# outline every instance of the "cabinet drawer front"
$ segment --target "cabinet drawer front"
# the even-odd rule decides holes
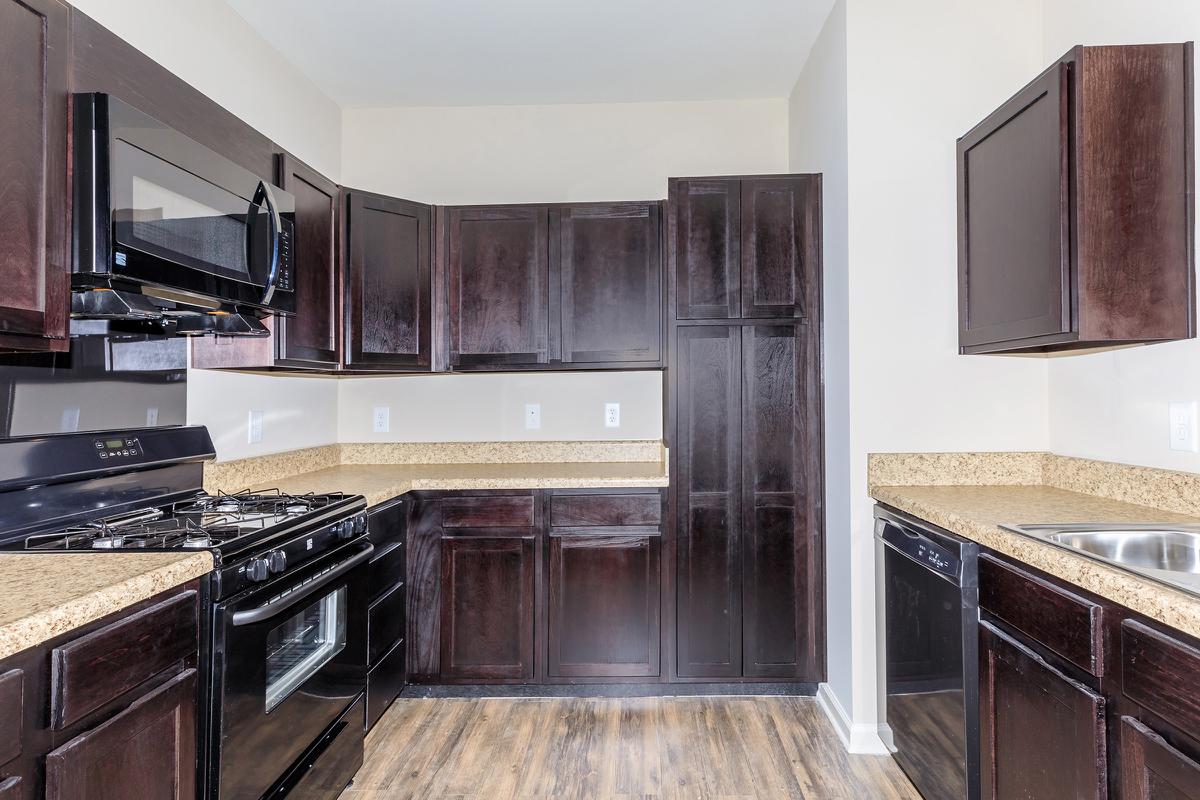
[[[370,602],[377,600],[399,581],[403,580],[405,576],[405,562],[406,554],[403,540],[392,543],[384,548],[369,563],[369,594]]]
[[[1121,728],[1121,750],[1122,756],[1121,773],[1124,796],[1128,798],[1200,798],[1200,764],[1174,748],[1160,736],[1132,717],[1123,717]]]
[[[979,561],[979,603],[981,607],[1082,669],[1098,677],[1103,674],[1102,621],[1102,607],[1092,602],[986,555],[981,555]]]
[[[366,726],[368,731],[372,728],[402,690],[406,682],[406,652],[404,641],[400,640],[378,663],[371,667],[367,677],[366,704]]]
[[[0,765],[8,763],[21,754],[22,748],[21,737],[24,726],[24,672],[18,668],[0,674]]]
[[[474,497],[454,498],[441,501],[442,525],[447,528],[472,527],[477,528],[506,527],[532,527],[534,523],[534,499],[532,495],[522,496]]]
[[[197,591],[189,590],[66,644],[53,650],[51,714],[53,729],[65,728],[140,684],[196,653],[198,648]]]
[[[373,665],[402,638],[405,630],[405,610],[406,594],[405,585],[401,583],[393,588],[388,594],[370,606],[368,614],[368,663]]]
[[[606,495],[556,495],[551,498],[550,509],[551,525],[567,527],[636,525],[640,526],[657,525],[661,522],[661,498],[658,493],[650,494]]]
[[[1195,690],[1200,681],[1200,649],[1168,636],[1141,623],[1126,619],[1121,626],[1121,641],[1122,684],[1124,694],[1137,703],[1180,728],[1193,737],[1200,738],[1200,694]]]

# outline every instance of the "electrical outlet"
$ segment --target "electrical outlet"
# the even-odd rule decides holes
[[[526,403],[524,411],[525,428],[529,430],[537,429],[541,429],[541,408],[539,403]]]
[[[250,410],[248,416],[248,432],[247,441],[251,444],[262,442],[264,412],[261,410]]]
[[[373,408],[373,431],[377,433],[387,433],[390,429],[390,407],[386,406],[381,406]]]
[[[148,407],[146,415],[146,426],[151,427],[158,425],[159,409],[156,407]]]
[[[604,423],[605,427],[614,428],[620,427],[620,403],[605,403],[604,410]]]
[[[1197,401],[1182,401],[1169,403],[1170,444],[1171,450],[1193,452],[1198,451],[1197,430]]]

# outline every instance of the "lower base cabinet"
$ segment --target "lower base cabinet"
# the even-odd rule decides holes
[[[1124,717],[1121,722],[1122,789],[1125,800],[1200,800],[1200,764],[1173,747],[1151,729],[1131,717]]]
[[[980,623],[980,678],[982,778],[983,800],[1058,800],[1064,798],[1106,798],[1107,794],[1105,700],[1098,693],[1064,675],[1022,644],[989,624]]]
[[[658,528],[610,528],[552,529],[549,537],[548,672],[551,677],[657,677],[660,673],[660,600],[659,596],[660,540]]]
[[[93,729],[81,734],[46,756],[46,800],[127,800],[132,797],[147,800],[183,800],[196,796],[196,704],[197,672],[192,668],[131,705],[125,710]]]
[[[369,568],[370,605],[368,611],[368,664],[365,719],[366,731],[370,730],[400,693],[407,682],[405,635],[407,618],[407,596],[406,571],[408,502],[402,498],[373,508],[368,513],[369,538],[376,549]]]

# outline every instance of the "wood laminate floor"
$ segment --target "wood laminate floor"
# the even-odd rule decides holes
[[[813,800],[921,800],[898,766],[888,757],[847,755],[815,700],[808,697],[654,697],[640,698],[464,699],[398,699],[367,737],[365,764],[341,800],[579,800],[772,800],[786,798]]]

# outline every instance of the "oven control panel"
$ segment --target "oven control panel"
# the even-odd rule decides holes
[[[101,460],[108,461],[113,459],[120,460],[140,456],[143,451],[138,437],[120,437],[114,436],[110,438],[98,438],[93,441],[93,445],[98,456]]]

